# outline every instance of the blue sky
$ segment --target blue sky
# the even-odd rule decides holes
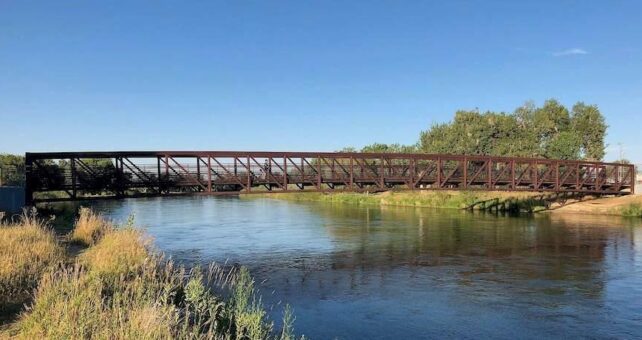
[[[541,104],[546,98],[556,98],[570,107],[576,100],[598,105],[610,124],[608,160],[618,157],[620,142],[627,157],[642,164],[642,1],[468,1],[361,1],[225,1],[55,1],[41,2],[0,0],[0,152],[102,150],[291,150],[332,151],[345,146],[361,146],[371,143],[414,143],[430,123],[448,121],[457,109],[511,111],[529,99]]]

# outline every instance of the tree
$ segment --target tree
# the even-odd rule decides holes
[[[421,132],[418,149],[423,152],[430,153],[534,157],[565,159],[574,159],[585,158],[600,161],[604,155],[604,139],[607,127],[601,114],[596,106],[589,106],[578,102],[573,108],[572,113],[557,101],[551,99],[546,101],[542,107],[537,107],[531,102],[527,102],[510,114],[499,112],[457,111],[451,123],[434,124],[426,131]]]
[[[581,151],[585,159],[594,160],[602,160],[605,154],[605,144],[604,142],[608,126],[606,124],[604,118],[596,105],[587,105],[582,102],[579,102],[572,107],[572,117],[571,124],[573,130],[579,133]]]
[[[14,186],[24,186],[25,182],[25,165],[23,156],[7,154],[0,154],[0,174],[1,172],[0,183],[1,185]]]
[[[548,158],[570,160],[580,158],[580,149],[581,141],[578,135],[570,131],[563,131],[555,136],[554,138],[547,143],[545,153]]]
[[[361,150],[361,152],[368,153],[413,153],[418,151],[416,145],[404,145],[396,143],[392,144],[375,143],[368,145],[364,146]]]

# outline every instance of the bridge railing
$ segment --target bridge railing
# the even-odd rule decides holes
[[[302,190],[325,191],[337,190],[354,191],[378,191],[394,189],[509,190],[576,192],[600,194],[626,194],[635,192],[635,171],[633,166],[627,164],[541,159],[475,156],[410,154],[343,153],[239,152],[152,152],[26,153],[27,201],[103,197],[117,197],[195,193],[211,194],[267,192]]]

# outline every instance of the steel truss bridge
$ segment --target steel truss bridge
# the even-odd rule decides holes
[[[174,151],[137,152],[79,152],[27,153],[25,158],[26,172],[26,204],[47,201],[189,194],[227,194],[307,191],[326,192],[335,191],[374,192],[395,189],[418,190],[497,190],[582,193],[604,195],[634,194],[635,166],[627,164],[526,158],[433,154],[290,152]]]

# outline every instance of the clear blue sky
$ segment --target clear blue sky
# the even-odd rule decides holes
[[[415,143],[420,132],[434,122],[448,121],[457,109],[511,111],[528,99],[540,104],[547,98],[556,98],[568,106],[579,100],[598,105],[609,122],[609,159],[617,158],[621,142],[627,157],[642,164],[642,1],[507,1],[366,1],[225,1],[0,1],[0,152],[102,150],[293,150],[332,151],[348,145],[358,147],[374,142]]]

